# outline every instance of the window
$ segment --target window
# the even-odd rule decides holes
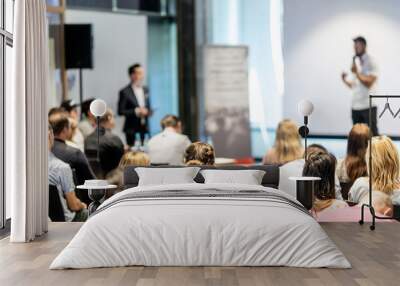
[[[10,208],[9,199],[10,195],[6,193],[4,183],[5,185],[5,164],[4,160],[5,150],[5,137],[4,133],[6,124],[5,121],[5,101],[11,91],[11,76],[10,76],[12,65],[12,58],[11,51],[13,43],[13,30],[14,0],[0,0],[0,229],[4,228],[6,221],[10,216]]]

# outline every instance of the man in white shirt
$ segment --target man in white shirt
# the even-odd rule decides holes
[[[367,44],[366,39],[360,36],[354,39],[354,46],[355,54],[352,65],[351,70],[353,74],[353,79],[349,79],[345,72],[342,73],[342,81],[352,90],[352,116],[353,124],[360,123],[369,124],[369,96],[374,90],[377,79],[377,68],[371,57],[367,54],[366,50]],[[372,112],[372,118],[370,128],[373,135],[378,135],[377,120],[377,107],[373,106],[371,110]]]
[[[118,114],[125,117],[125,121],[123,130],[126,135],[126,143],[131,147],[135,145],[136,134],[139,133],[142,147],[144,143],[145,136],[148,132],[148,118],[151,114],[149,95],[148,89],[143,85],[144,75],[143,67],[139,64],[135,64],[128,69],[129,76],[131,81],[129,85],[128,85],[119,92]]]
[[[154,136],[149,140],[148,145],[148,151],[151,163],[156,164],[183,165],[184,152],[191,142],[187,136],[181,134],[182,132],[182,124],[180,120],[177,116],[171,115],[166,115],[161,121],[162,132]]]

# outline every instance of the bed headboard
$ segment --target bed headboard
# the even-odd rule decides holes
[[[262,180],[262,185],[267,187],[271,187],[277,189],[279,185],[279,165],[261,165],[243,166],[239,166],[235,165],[233,166],[221,166],[217,167],[211,166],[198,166],[202,169],[209,169],[232,170],[250,170],[248,169],[262,170],[266,172]],[[136,166],[129,166],[125,168],[123,178],[124,185],[123,189],[134,187],[138,185],[139,178],[135,170]],[[184,168],[186,166],[149,166],[146,168],[175,168],[180,167]],[[198,183],[204,183],[204,179],[200,173],[194,179]]]

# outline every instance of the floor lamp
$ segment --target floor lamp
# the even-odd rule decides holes
[[[96,117],[97,127],[97,160],[100,161],[99,138],[100,140],[100,119],[106,112],[107,106],[105,101],[100,99],[95,99],[90,105],[90,110],[92,114]]]
[[[308,116],[310,116],[313,111],[314,107],[314,106],[311,101],[305,100],[303,100],[298,103],[298,112],[303,116],[304,120],[304,125],[299,128],[299,134],[304,138],[305,142],[305,150],[304,155],[305,161],[307,158],[307,137],[309,133],[308,124]]]

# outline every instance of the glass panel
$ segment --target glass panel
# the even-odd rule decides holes
[[[49,6],[61,6],[61,1],[59,0],[46,0],[46,4]]]
[[[67,3],[67,7],[74,7],[91,8],[110,9],[112,9],[113,6],[112,5],[113,0],[68,0]]]
[[[12,84],[11,86],[12,78],[12,69],[13,65],[12,48],[8,46],[6,46],[6,57],[5,61],[6,65],[5,72],[5,94],[4,99],[10,98],[12,89]],[[11,216],[11,189],[10,191],[9,189],[5,191],[5,201],[6,201],[5,205],[5,209],[6,219],[9,219]]]
[[[160,0],[117,0],[117,8],[123,9],[140,10],[140,11],[153,12],[160,13],[161,11],[161,5]]]
[[[50,90],[48,100],[48,106],[52,107],[60,104],[62,96],[61,73],[61,53],[62,49],[61,44],[61,25],[60,27],[61,18],[59,14],[53,14],[49,13],[47,14],[49,25],[49,66],[50,74],[49,78],[50,84]]]
[[[5,28],[8,32],[13,33],[13,29],[14,11],[14,0],[5,0],[5,18],[6,22],[5,24]]]

